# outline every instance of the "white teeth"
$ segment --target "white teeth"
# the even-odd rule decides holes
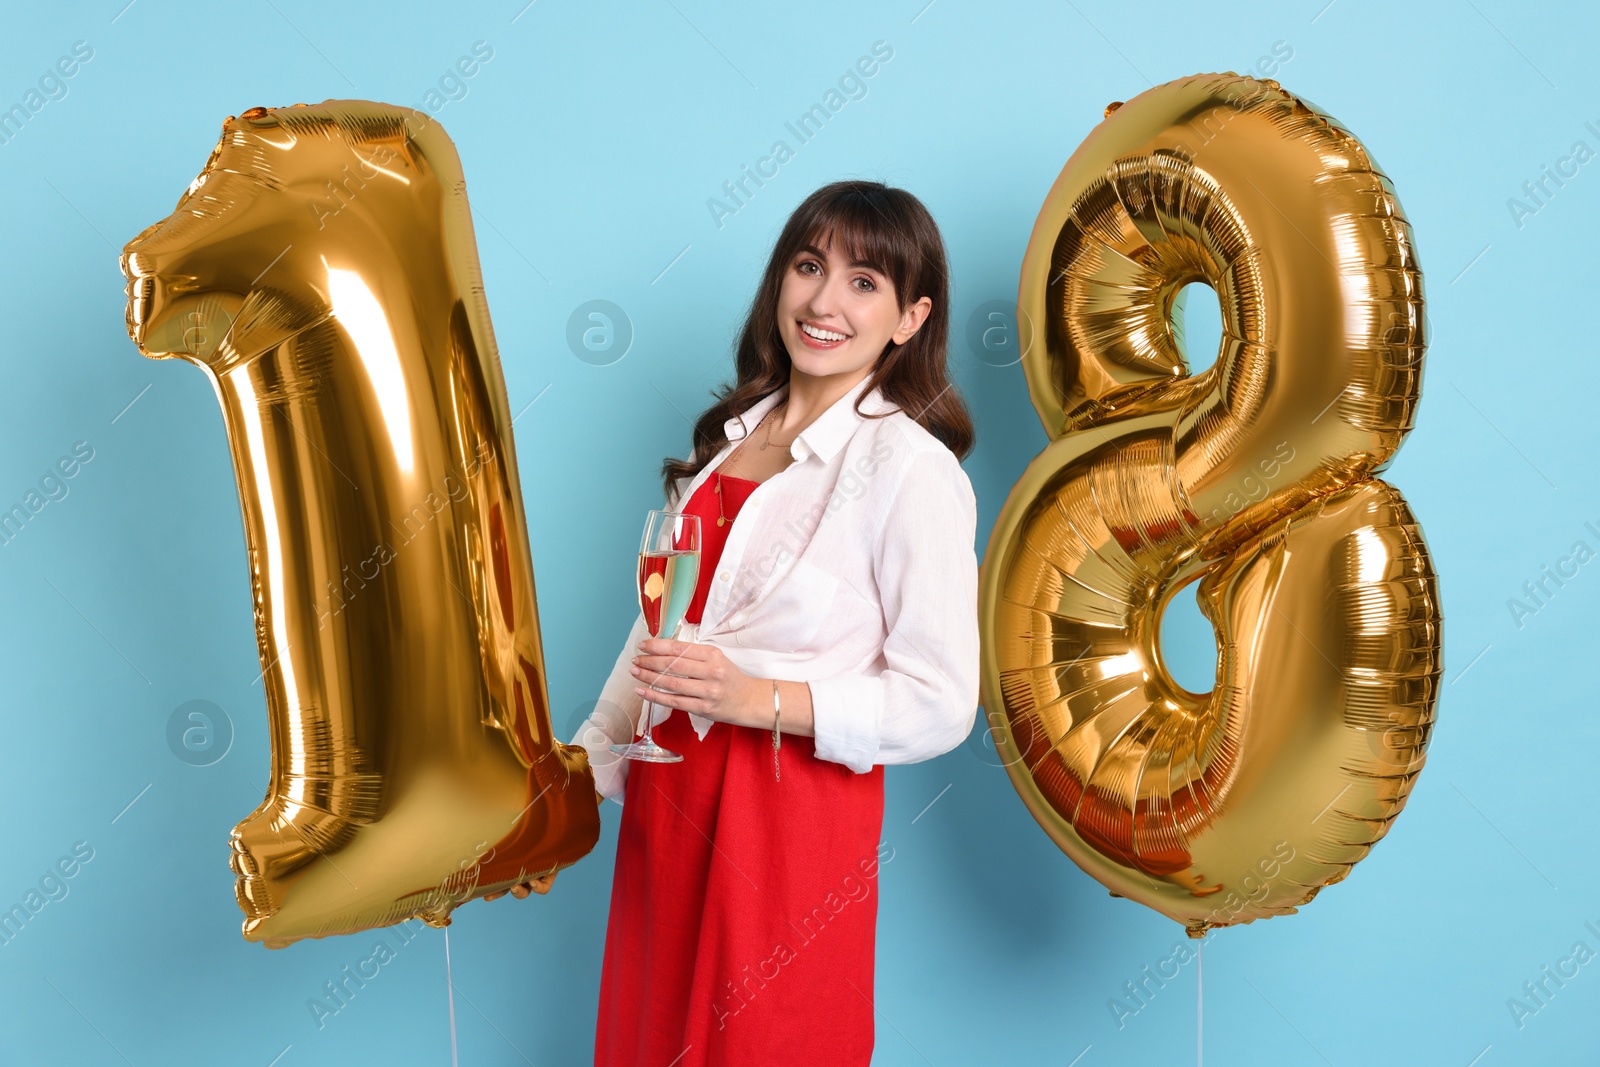
[[[801,322],[801,327],[804,332],[815,338],[826,341],[837,341],[844,340],[846,335],[823,330],[813,327],[808,324]]]

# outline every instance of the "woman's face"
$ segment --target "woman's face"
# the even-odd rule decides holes
[[[778,299],[778,327],[796,372],[816,377],[845,376],[845,380],[858,381],[869,372],[890,341],[903,345],[920,327],[931,309],[931,300],[925,296],[901,311],[891,281],[872,266],[846,262],[830,240],[826,249],[804,246],[787,265]]]

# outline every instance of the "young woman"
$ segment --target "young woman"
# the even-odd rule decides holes
[[[962,743],[975,723],[979,670],[975,496],[959,461],[973,446],[973,425],[945,370],[949,304],[946,259],[937,226],[915,196],[877,183],[852,181],[825,186],[800,204],[778,238],[735,354],[736,379],[696,423],[692,457],[662,465],[669,509],[699,515],[702,534],[700,578],[677,639],[650,639],[641,612],[595,708],[573,742],[587,747],[600,793],[624,801],[602,973],[595,1062],[606,1067],[726,1065],[866,1065],[874,1044],[873,977],[878,868],[893,852],[882,844],[883,765],[928,760]],[[634,737],[647,700],[655,704],[654,737],[684,761],[655,764],[621,760],[608,747]]]

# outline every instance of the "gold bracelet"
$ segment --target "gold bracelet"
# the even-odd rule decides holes
[[[772,742],[775,780],[781,781],[781,774],[779,764],[779,751],[781,742],[780,721],[780,706],[777,680],[773,678],[774,714],[773,740]]]

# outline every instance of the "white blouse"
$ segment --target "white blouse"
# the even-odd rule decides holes
[[[795,462],[753,489],[732,524],[698,624],[683,622],[676,639],[718,646],[732,663],[752,676],[808,682],[812,696],[816,755],[864,774],[878,764],[914,763],[948,752],[968,738],[979,700],[978,565],[975,552],[976,500],[967,474],[946,446],[874,388],[860,403],[865,413],[894,412],[883,419],[865,419],[853,410],[866,378],[804,428],[790,447]],[[571,741],[587,749],[599,793],[620,800],[629,764],[608,747],[633,739],[645,701],[633,691],[643,683],[629,672],[639,641],[649,636],[641,609],[593,710]],[[729,443],[684,486],[679,478],[666,509],[677,510],[788,391],[785,386],[725,423]],[[685,711],[701,738],[713,721]],[[664,721],[673,709],[657,704],[651,724]]]

